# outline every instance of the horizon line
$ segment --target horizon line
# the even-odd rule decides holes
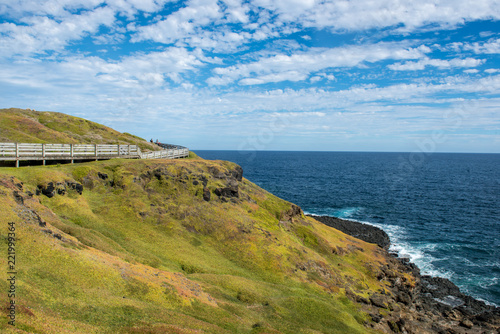
[[[249,150],[227,149],[191,149],[190,147],[190,151],[215,151],[248,152],[306,152],[315,153],[313,152],[322,153],[391,153],[410,154],[414,153],[416,154],[421,153],[429,156],[433,154],[494,154],[500,154],[500,152],[468,152],[458,151],[454,152],[444,151],[429,152],[419,151],[338,151],[316,150],[255,150]]]

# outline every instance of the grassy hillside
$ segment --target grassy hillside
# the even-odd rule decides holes
[[[103,125],[80,118],[56,112],[41,112],[39,111],[11,108],[9,109],[0,109],[0,142],[46,143],[88,144],[128,144],[137,145],[143,150],[157,150],[161,149],[156,145],[152,144],[145,140],[136,136],[126,133],[121,133]]]
[[[116,160],[71,165],[22,168],[1,168],[0,173],[1,239],[7,240],[8,222],[15,222],[17,238],[17,323],[15,332],[3,315],[0,324],[1,332],[68,333],[369,333],[363,324],[368,318],[345,295],[345,287],[364,297],[385,287],[376,278],[379,268],[385,261],[375,246],[355,239],[304,216],[299,208],[270,194],[243,178],[239,167],[231,163],[189,159],[176,161]],[[0,291],[8,291],[8,282],[4,278],[0,282]],[[0,295],[3,306],[8,302],[6,292]],[[2,269],[8,267],[4,255],[0,261]],[[2,255],[7,253],[6,242],[2,242]]]
[[[387,259],[378,247],[353,238],[303,215],[299,207],[276,197],[243,178],[241,168],[233,163],[204,160],[191,155],[189,160],[114,160],[74,164],[0,169],[0,245],[1,258],[0,302],[3,314],[0,319],[0,333],[13,333],[373,333],[367,325],[374,320],[350,300],[366,300],[376,293],[390,294],[388,281],[379,279],[388,272]],[[146,148],[148,144],[139,138],[118,132],[95,123],[62,114],[14,109],[0,110],[0,141],[19,141],[65,143],[131,143]],[[9,297],[8,252],[16,250],[16,298]],[[7,307],[13,298],[16,304],[16,327],[8,324]],[[402,273],[393,274],[411,286],[413,278]],[[15,229],[15,240],[9,237],[9,229]],[[387,305],[387,313],[397,307]]]

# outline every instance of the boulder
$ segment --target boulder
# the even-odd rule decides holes
[[[242,167],[238,165],[236,165],[236,167],[232,170],[231,171],[231,176],[235,178],[238,181],[242,181],[243,171]]]
[[[221,197],[234,198],[238,198],[239,196],[239,191],[237,182],[229,182],[229,184],[225,187],[216,188],[214,192],[217,196]]]
[[[377,307],[384,308],[386,308],[387,309],[389,305],[389,302],[387,297],[380,294],[375,294],[371,296],[370,295],[369,301],[370,299],[371,304]]]
[[[464,319],[460,322],[460,326],[470,329],[474,326],[473,322],[468,319]]]
[[[104,173],[98,172],[98,177],[102,179],[103,180],[104,180],[108,179],[108,175]]]
[[[71,189],[76,191],[77,192],[81,195],[83,191],[83,185],[77,182],[71,181],[66,181],[66,186],[67,186]]]
[[[205,187],[203,190],[203,199],[208,202],[211,198],[211,194],[209,189]]]
[[[48,197],[48,198],[52,198],[55,194],[55,191],[56,189],[53,182],[49,182],[48,184],[44,186],[42,185],[38,185],[36,193],[37,193],[38,196],[40,193]]]

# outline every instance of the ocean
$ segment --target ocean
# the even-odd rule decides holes
[[[422,154],[408,153],[322,152],[222,151],[201,151],[195,151],[201,158],[233,161],[242,167],[246,178],[279,197],[299,205],[305,213],[331,216],[363,222],[382,228],[391,237],[391,250],[398,252],[400,256],[407,257],[420,268],[422,273],[447,278],[457,285],[462,292],[493,305],[500,306],[500,154],[469,154],[447,153]]]

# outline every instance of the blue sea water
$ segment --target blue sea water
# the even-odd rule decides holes
[[[463,292],[494,305],[500,305],[500,154],[471,154],[437,153],[431,154],[342,152],[194,151],[205,159],[230,160],[242,166],[246,178],[274,194],[298,205],[307,213],[332,216],[359,221],[375,225],[386,231],[391,239],[392,249],[409,258],[426,274],[448,278],[460,287]]]

